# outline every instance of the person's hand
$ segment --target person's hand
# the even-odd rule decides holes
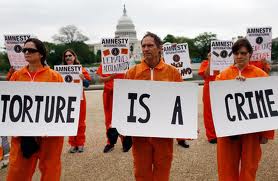
[[[85,78],[83,74],[81,74],[79,75],[82,80],[86,79]]]
[[[9,71],[11,74],[15,72],[16,70],[15,71],[14,67],[10,67]]]
[[[246,79],[247,78],[241,75],[239,75],[234,79],[241,81],[245,81]]]
[[[116,74],[114,73],[110,75],[110,78],[113,79],[115,78]]]
[[[260,144],[264,144],[268,143],[268,138],[262,137],[260,139]]]

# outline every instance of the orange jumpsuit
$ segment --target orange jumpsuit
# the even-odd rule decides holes
[[[206,131],[206,135],[209,141],[216,138],[216,135],[213,121],[211,107],[210,99],[209,84],[210,81],[214,81],[216,76],[215,75],[211,76],[206,76],[205,73],[206,69],[208,68],[209,64],[208,60],[203,60],[200,67],[198,73],[204,80],[203,93],[203,99],[202,97],[203,103],[203,118]]]
[[[80,146],[84,146],[85,142],[85,138],[86,122],[86,99],[85,94],[83,89],[83,100],[81,100],[80,105],[80,109],[79,122],[78,127],[77,136],[70,136],[68,142],[69,140],[69,144],[74,147]],[[83,69],[82,67],[82,73],[84,76],[86,80],[91,80],[91,78],[89,74],[84,67]]]
[[[3,158],[3,149],[1,145],[0,148],[0,162]],[[0,139],[1,139],[1,138],[0,137]]]
[[[248,64],[253,65],[261,69],[267,73],[269,73],[271,68],[270,67],[269,63],[265,63],[261,60],[253,60],[248,62],[250,63]]]
[[[133,137],[133,144],[132,148],[134,160],[134,169],[135,177],[137,181],[165,181],[169,179],[171,164],[173,157],[173,139],[169,138],[163,138],[141,137]],[[145,80],[167,81],[176,82],[181,82],[182,80],[180,74],[176,68],[170,65],[165,64],[161,59],[158,65],[153,69],[152,69],[145,63],[143,58],[141,63],[133,67],[126,73],[125,77],[126,79]]]
[[[231,137],[226,137],[218,138],[217,149],[218,171],[219,181],[254,181],[256,177],[256,173],[261,156],[260,138],[263,137],[270,139],[274,139],[274,131],[267,131],[263,132],[254,133],[239,135],[239,138],[235,140],[232,140]],[[258,77],[266,77],[267,75],[264,71],[252,65],[248,65],[241,71],[241,75],[247,78]],[[238,68],[232,65],[220,73],[216,78],[216,80],[227,80],[236,79],[234,78],[240,74]]]
[[[61,173],[61,156],[63,145],[63,141],[64,137],[39,137],[39,142],[40,148],[38,152],[34,154],[28,159],[24,158],[22,154],[20,143],[20,137],[12,137],[10,154],[9,161],[9,165],[7,177],[7,181],[31,181],[39,158],[39,168],[41,172],[41,181],[59,181]],[[24,81],[47,82],[63,82],[63,79],[61,75],[48,67],[48,66],[41,68],[35,73],[30,73],[28,70],[27,66],[15,72],[10,79],[12,81]]]
[[[114,79],[122,79],[124,78],[124,74],[116,74],[116,76],[112,80],[105,82],[104,83],[103,100],[103,105],[105,117],[106,134],[109,128],[111,128],[112,116],[113,98],[113,91]],[[112,74],[103,74],[102,70],[102,66],[101,63],[96,73],[100,76],[103,77],[107,77],[111,75]],[[107,144],[110,144],[108,137],[107,139]]]

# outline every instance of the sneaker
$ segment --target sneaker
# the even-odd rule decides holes
[[[114,145],[112,144],[107,144],[104,149],[103,152],[106,153],[110,152],[114,149]]]
[[[4,156],[2,160],[0,160],[0,169],[6,168],[8,166],[9,162],[9,154],[7,154],[5,155]]]
[[[122,146],[123,152],[128,152],[132,146],[132,137],[130,136],[125,136],[123,139]]]
[[[77,148],[77,152],[80,153],[84,152],[84,146],[78,146]]]
[[[212,144],[217,144],[217,138],[216,138],[209,140],[209,143]]]
[[[189,148],[189,144],[184,140],[180,140],[182,141],[178,141],[178,145],[179,145],[184,148]]]
[[[68,152],[71,153],[76,153],[78,149],[78,147],[72,146],[71,147]]]

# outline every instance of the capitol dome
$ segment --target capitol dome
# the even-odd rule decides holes
[[[118,20],[118,23],[116,27],[115,36],[118,37],[129,37],[130,41],[137,41],[136,30],[135,32],[135,27],[132,21],[127,15],[125,5],[124,6],[123,13],[122,17]]]

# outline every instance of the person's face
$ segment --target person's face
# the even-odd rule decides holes
[[[150,65],[154,65],[158,64],[161,50],[161,48],[156,46],[154,39],[154,38],[147,36],[142,41],[142,49],[143,55],[147,64]]]
[[[23,50],[22,51],[24,54],[25,60],[30,64],[39,63],[41,62],[41,58],[42,56],[38,51],[38,50],[33,42],[27,42],[24,46]]]
[[[234,56],[234,60],[236,65],[241,68],[245,67],[248,63],[250,59],[251,54],[248,51],[246,47],[241,47],[238,51],[233,54]]]
[[[67,65],[73,65],[74,64],[74,60],[75,58],[73,54],[69,51],[67,51],[64,55],[64,59]]]

